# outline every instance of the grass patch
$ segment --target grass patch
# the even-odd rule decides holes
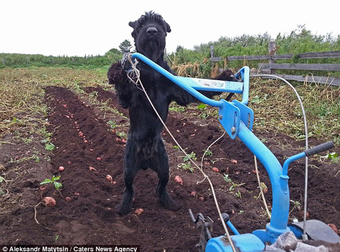
[[[32,134],[36,133],[39,134],[45,122],[44,119],[47,114],[47,108],[43,101],[44,97],[44,87],[51,85],[59,86],[68,88],[76,92],[81,92],[83,87],[89,86],[93,86],[106,83],[106,77],[101,71],[84,69],[58,68],[44,67],[40,68],[35,67],[31,68],[8,68],[0,69],[0,138],[6,134],[15,132],[15,134],[22,132]]]
[[[269,129],[286,134],[298,140],[304,139],[305,136],[302,110],[295,94],[289,86],[279,81],[256,79],[251,79],[250,96],[250,102],[249,106],[254,110],[255,116],[255,128],[261,130],[265,130]],[[337,146],[340,144],[340,100],[336,97],[340,97],[340,87],[302,83],[292,83],[295,87],[301,98],[305,109],[307,120],[309,136],[326,141],[333,140]]]
[[[44,92],[44,87],[52,85],[68,88],[77,93],[84,95],[83,87],[100,85],[104,88],[107,88],[106,69],[80,69],[43,67],[41,68],[10,68],[0,69],[0,137],[7,133],[20,132],[43,135],[42,129],[45,123],[44,119],[47,114],[47,108],[43,102]],[[250,106],[255,112],[255,123],[254,128],[258,130],[264,130],[268,129],[286,134],[299,140],[304,138],[304,127],[301,109],[294,92],[284,83],[272,80],[251,79],[250,86]],[[340,88],[335,86],[293,83],[301,96],[306,110],[309,133],[309,136],[315,137],[324,141],[331,140],[340,145],[340,119]],[[172,104],[170,110],[185,113],[185,108]],[[108,105],[101,102],[100,109],[112,112]],[[96,94],[88,98],[96,105]],[[234,95],[234,99],[241,99],[239,95]],[[198,110],[196,104],[192,108]]]

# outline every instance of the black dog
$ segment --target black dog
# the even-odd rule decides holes
[[[159,182],[156,191],[161,203],[165,208],[173,210],[177,208],[166,189],[169,178],[169,172],[168,157],[161,136],[163,126],[161,122],[150,105],[145,95],[134,83],[130,82],[125,71],[120,63],[115,63],[110,68],[108,72],[109,83],[114,84],[121,106],[129,109],[130,123],[130,127],[125,151],[124,176],[125,188],[123,198],[120,204],[117,208],[118,213],[122,215],[131,211],[134,193],[133,184],[133,180],[139,169],[144,169],[151,168],[158,174]],[[161,16],[153,12],[147,12],[136,21],[128,23],[133,29],[132,35],[134,39],[136,50],[149,58],[170,72],[174,74],[164,59],[164,51],[166,43],[165,39],[167,34],[171,31],[169,24],[165,22]],[[151,68],[143,62],[139,62],[137,67],[140,71],[140,78],[144,87],[164,122],[167,117],[169,105],[173,100],[180,105],[185,105],[198,100]],[[215,79],[233,80],[232,71],[225,71]],[[207,92],[202,92],[210,97],[217,93]]]

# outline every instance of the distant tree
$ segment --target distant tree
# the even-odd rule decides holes
[[[126,40],[123,41],[119,46],[120,51],[124,53],[125,51],[129,51],[132,46],[130,41],[126,39]]]
[[[118,49],[114,48],[110,49],[107,53],[120,54],[121,53]]]
[[[184,48],[183,46],[178,45],[176,49],[176,53],[178,53],[183,52]]]
[[[119,50],[115,48],[113,48],[109,50],[105,55],[105,57],[109,59],[110,62],[116,62],[120,59],[122,58],[122,52]]]

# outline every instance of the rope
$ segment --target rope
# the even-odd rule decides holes
[[[216,206],[219,217],[221,219],[222,225],[225,231],[225,233],[232,248],[233,252],[237,251],[235,248],[230,236],[229,232],[222,216],[222,215],[217,199],[213,185],[210,179],[207,174],[203,171],[203,169],[196,164],[181,146],[176,139],[172,134],[161,117],[158,112],[147,93],[140,78],[140,72],[137,68],[138,61],[137,60],[135,64],[132,60],[131,55],[130,56],[129,54],[128,59],[131,65],[131,69],[127,73],[129,80],[133,82],[136,86],[136,87],[140,89],[141,88],[144,93],[145,93],[146,97],[156,114],[159,119],[168,133],[175,143],[179,148],[186,156],[190,161],[202,174],[204,178],[203,180],[207,179],[208,182],[210,186],[213,196],[214,201]],[[204,154],[202,158],[202,160],[205,154],[209,148],[221,138],[225,135],[224,134],[212,144],[209,147]],[[202,161],[201,166],[202,165],[203,161]]]
[[[203,166],[204,158],[206,154],[212,146],[216,143],[221,139],[223,138],[226,133],[225,130],[222,135],[218,138],[211,144],[208,147],[202,156],[201,160],[201,164],[200,169],[203,170]],[[201,183],[206,179],[204,176],[204,179],[200,181],[197,182],[197,184]]]
[[[261,77],[278,79],[286,83],[286,84],[292,88],[296,95],[300,104],[303,115],[305,132],[305,150],[308,150],[308,130],[306,116],[304,107],[300,97],[294,86],[285,79],[279,76],[274,75],[270,74],[257,74],[250,76],[253,77]],[[308,240],[305,229],[306,229],[306,219],[307,207],[308,199],[307,201],[308,193],[308,158],[306,155],[305,160],[305,182],[304,203],[304,207],[303,228],[303,234],[302,236],[303,240]]]
[[[259,186],[261,196],[269,219],[271,218],[271,214],[268,208],[264,194],[263,189],[261,185],[261,183],[259,173],[257,162],[257,158],[254,154],[254,160],[256,175]]]

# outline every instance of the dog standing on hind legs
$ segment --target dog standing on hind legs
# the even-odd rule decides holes
[[[159,180],[156,193],[164,207],[171,210],[175,210],[179,208],[174,202],[166,189],[169,178],[169,169],[168,158],[161,134],[163,130],[163,125],[152,108],[143,91],[128,79],[125,69],[131,67],[125,63],[124,67],[119,63],[113,63],[107,74],[110,84],[114,84],[119,100],[121,107],[129,109],[130,125],[125,151],[124,168],[124,177],[125,189],[121,202],[117,207],[117,212],[121,215],[125,215],[131,211],[134,194],[133,182],[138,170],[150,168],[157,173]],[[170,68],[164,59],[164,53],[167,33],[171,32],[170,26],[160,15],[153,12],[147,12],[134,22],[129,22],[129,26],[133,28],[132,34],[137,52],[141,53],[171,73],[175,74]],[[198,100],[144,63],[139,61],[137,67],[140,72],[140,79],[147,93],[163,121],[166,121],[169,105],[173,101],[184,106]],[[226,70],[215,79],[233,80],[233,74],[230,70]],[[217,93],[211,92],[203,92],[205,96],[211,97]]]

